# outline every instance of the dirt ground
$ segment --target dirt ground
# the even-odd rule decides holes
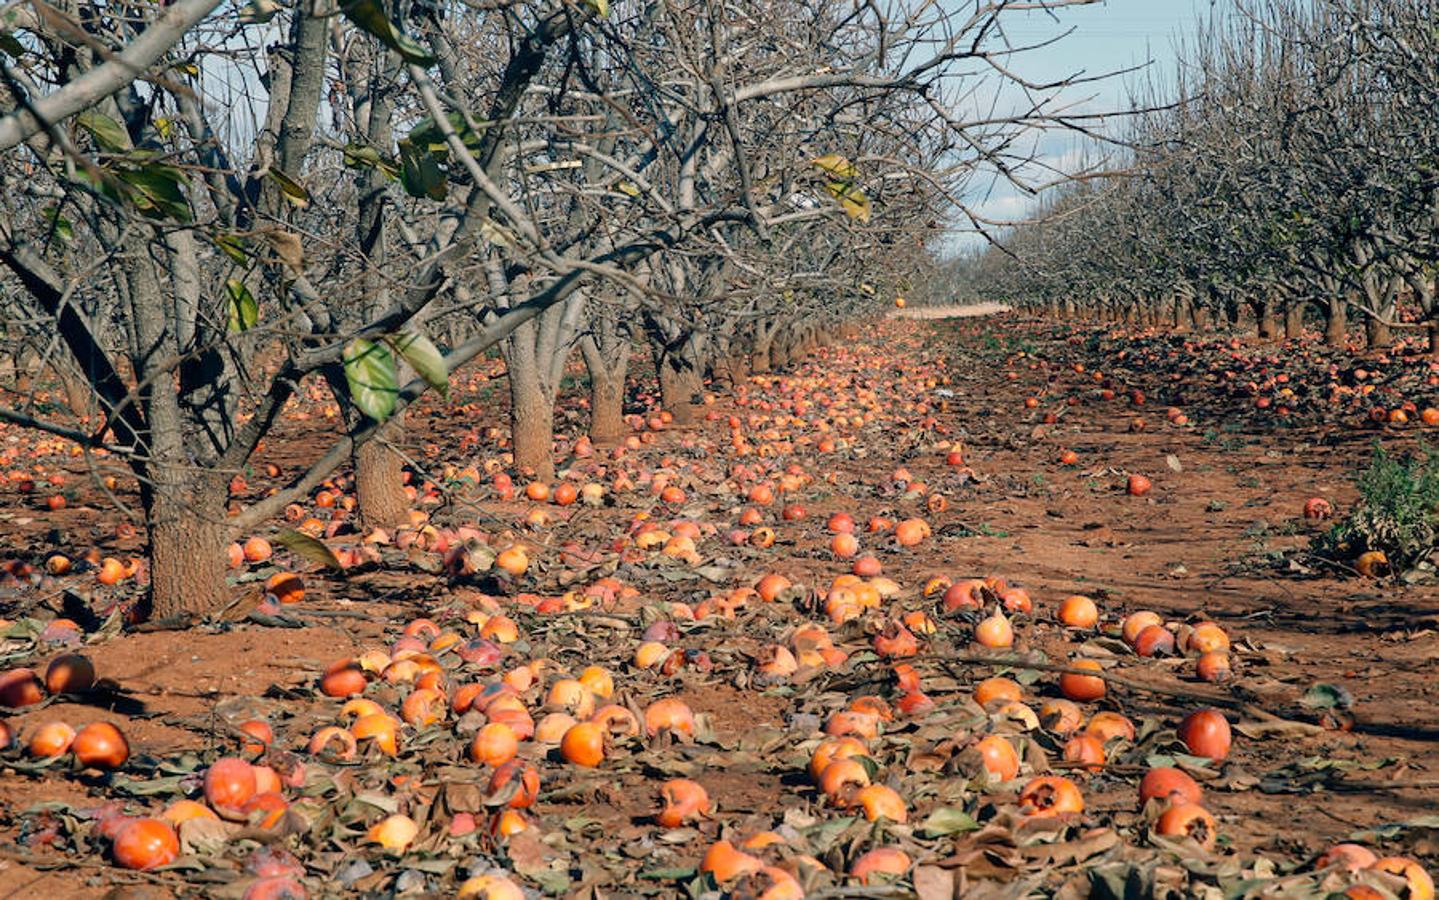
[[[1053,623],[1052,610],[1069,593],[1095,597],[1111,629],[1129,612],[1148,608],[1176,622],[1217,621],[1232,635],[1236,679],[1223,687],[1198,684],[1189,659],[1141,660],[1101,634],[1082,646],[1132,681],[1191,693],[1179,698],[1116,685],[1099,705],[1164,730],[1207,696],[1219,695],[1281,717],[1246,735],[1255,717],[1237,712],[1234,750],[1223,765],[1198,772],[1222,835],[1216,859],[1273,858],[1283,874],[1344,839],[1439,865],[1439,678],[1439,587],[1338,576],[1306,561],[1305,500],[1324,496],[1341,512],[1355,500],[1353,481],[1381,433],[1361,422],[1257,419],[1248,400],[1216,395],[1199,374],[1114,356],[1124,339],[1070,340],[1074,332],[1014,318],[949,318],[893,323],[882,354],[865,345],[798,364],[795,379],[847,371],[856,391],[916,376],[905,355],[934,362],[939,380],[886,403],[837,453],[800,459],[820,477],[802,496],[808,515],[792,523],[766,513],[780,538],[769,552],[726,547],[722,537],[745,503],[724,491],[726,471],[706,461],[712,448],[730,446],[728,418],[786,396],[779,376],[760,377],[736,394],[717,389],[716,416],[688,432],[671,430],[633,456],[651,473],[668,457],[688,461],[687,487],[720,531],[700,546],[702,556],[734,562],[727,585],[749,584],[769,570],[821,590],[849,566],[827,552],[829,513],[903,518],[916,510],[890,476],[898,465],[948,498],[948,509],[928,515],[935,536],[914,549],[865,539],[912,610],[927,577],[1004,577],[1034,597],[1036,614],[1020,622],[1017,648],[1063,664],[1081,643]],[[525,853],[559,857],[574,896],[682,895],[683,874],[636,880],[636,871],[690,871],[718,833],[748,834],[829,814],[802,772],[823,715],[860,693],[883,693],[888,665],[865,654],[870,632],[858,622],[831,630],[858,662],[799,684],[765,686],[752,678],[752,655],[802,619],[778,603],[705,628],[685,628],[675,646],[711,655],[712,672],[687,667],[673,678],[631,668],[627,660],[657,604],[701,599],[718,586],[636,563],[619,574],[640,589],[639,605],[616,620],[516,615],[534,648],[568,667],[601,661],[635,703],[674,692],[710,722],[711,743],[650,746],[592,773],[538,755],[547,792],[532,815],[550,841],[507,851],[510,864]],[[116,721],[126,729],[143,773],[188,752],[206,758],[234,743],[220,722],[266,716],[293,746],[336,708],[312,688],[326,662],[392,641],[407,620],[464,607],[477,588],[388,559],[345,579],[307,576],[307,598],[284,628],[245,622],[179,632],[91,635],[86,651],[116,690],[86,701],[63,699],[7,718],[22,736],[43,720]],[[167,896],[238,896],[244,880],[236,865],[199,867],[215,884],[183,883],[179,874],[128,874],[63,838],[53,848],[27,841],[47,803],[78,811],[115,797],[115,778],[30,770],[13,750],[0,777],[0,896],[15,897]],[[54,549],[99,546],[108,556],[138,550],[138,539],[113,537],[120,519],[70,462],[76,500],[54,514],[10,485],[0,495],[4,556],[38,564]],[[1136,778],[1171,739],[1119,757],[1098,774],[1083,774],[1087,824],[1117,829],[1126,844],[1144,845],[1134,794]],[[945,622],[915,663],[942,713],[995,668],[958,662],[964,625]],[[719,803],[718,819],[671,838],[656,834],[654,778],[694,774]],[[0,588],[0,614],[13,622],[54,617],[69,589],[96,609],[125,595],[47,578],[37,583],[9,578]],[[600,553],[654,500],[645,495],[577,516],[529,539],[551,552],[568,540]],[[912,824],[945,803],[945,787],[902,761],[929,731],[895,721],[884,741],[894,783],[913,801]],[[473,458],[454,443],[454,406],[437,403],[412,415],[405,446],[429,467]],[[439,508],[490,529],[513,528],[531,504],[485,498]],[[1057,865],[1051,872],[1005,874],[995,896],[1054,893],[1076,877]],[[291,474],[306,461],[308,422],[290,422],[266,453]],[[1351,721],[1336,729],[1301,698],[1319,683],[1352,696]],[[466,424],[474,432],[502,423],[502,381],[452,402],[484,405]],[[921,863],[947,860],[957,846],[900,828],[889,835]],[[335,839],[301,858],[319,886],[356,845]],[[17,632],[3,651],[14,664],[42,663],[57,651]],[[543,568],[523,589],[559,595],[565,566]],[[947,465],[936,441],[960,444],[969,473]],[[1147,497],[1125,494],[1130,472],[1153,479]],[[1390,447],[1413,446],[1417,428],[1382,433]],[[1178,397],[1189,422],[1177,427],[1163,412]],[[1095,370],[1105,374],[1116,399],[1099,400]],[[812,896],[862,896],[851,888],[823,887]],[[1033,689],[1042,698],[1054,677],[1041,674]],[[815,852],[830,867],[848,851]],[[571,397],[562,424],[582,420]],[[1077,465],[1058,461],[1065,448],[1078,453]]]

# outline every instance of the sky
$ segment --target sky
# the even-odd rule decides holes
[[[1177,42],[1210,14],[1211,0],[1107,0],[1098,4],[1058,9],[1052,15],[1038,12],[1006,13],[1003,20],[1011,45],[1036,44],[1069,33],[1058,42],[1037,50],[1014,56],[1012,69],[1031,82],[1056,82],[1071,76],[1094,77],[1133,67],[1150,67],[1166,77],[1173,70]],[[984,218],[1006,221],[1021,220],[1040,201],[1004,182],[987,177],[974,183],[966,202]],[[1109,112],[1125,108],[1125,82],[1142,76],[1136,73],[1066,88],[1062,98],[1085,112]],[[1065,171],[1073,171],[1079,154],[1077,140],[1064,133],[1035,134],[1026,141],[1047,163]],[[949,244],[956,251],[983,245],[986,239],[976,233],[954,233]]]

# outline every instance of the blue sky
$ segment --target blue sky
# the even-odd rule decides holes
[[[1057,43],[1013,57],[1012,69],[1031,82],[1056,82],[1071,76],[1093,77],[1147,64],[1167,79],[1174,66],[1176,44],[1197,22],[1210,16],[1211,0],[1107,0],[1098,4],[1059,9],[1052,15],[1040,12],[1005,13],[1002,20],[1012,46],[1034,45],[1070,32]],[[985,179],[975,183],[967,200],[975,211],[990,219],[1011,221],[1024,218],[1037,201],[1006,183]],[[1137,73],[1067,88],[1062,95],[1064,102],[1090,113],[1115,111],[1125,107],[1125,82],[1142,76]],[[1068,134],[1052,133],[1033,135],[1025,142],[1050,165],[1070,171],[1078,154],[1078,142]],[[978,234],[954,234],[952,246],[967,247],[985,242]]]

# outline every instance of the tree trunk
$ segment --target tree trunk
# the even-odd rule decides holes
[[[663,407],[672,414],[675,425],[692,425],[696,419],[697,408],[703,401],[703,385],[698,367],[682,360],[676,355],[669,355],[659,367],[659,377]]]
[[[1367,347],[1372,350],[1385,349],[1392,345],[1392,332],[1390,326],[1382,321],[1377,316],[1366,316],[1365,325]]]
[[[703,333],[678,327],[673,323],[652,318],[648,324],[649,342],[660,385],[663,408],[670,413],[675,424],[684,426],[694,423],[699,406],[703,401],[703,375],[709,348],[706,337]]]
[[[511,364],[508,379],[510,384],[511,404],[511,431],[515,466],[522,471],[533,471],[536,478],[542,481],[552,481],[555,476],[553,452],[554,432],[553,424],[554,420],[553,400],[542,387],[538,373],[528,366]]]
[[[772,339],[761,335],[756,338],[750,357],[750,372],[757,374],[769,373],[772,365],[771,355]]]
[[[1290,304],[1285,311],[1284,322],[1284,334],[1286,339],[1297,339],[1302,337],[1304,324],[1305,306],[1303,302],[1297,301]]]
[[[360,446],[354,454],[357,508],[364,526],[387,528],[407,522],[410,501],[403,484],[403,457],[390,446],[389,440],[403,432],[403,411],[385,424],[371,439]]]
[[[1274,301],[1266,300],[1257,315],[1258,323],[1258,335],[1261,340],[1270,341],[1280,340],[1281,328]]]
[[[189,614],[203,616],[221,608],[230,600],[226,581],[226,529],[224,519],[227,495],[225,477],[212,473],[194,474],[187,468],[153,465],[149,471],[155,485],[147,491],[148,500],[146,504],[151,582],[150,613],[153,618],[162,619]]]
[[[56,362],[51,364],[51,368],[65,396],[67,408],[77,417],[85,417],[90,414],[92,407],[92,393],[87,382],[83,381],[73,369],[63,363]]]
[[[25,395],[30,393],[33,388],[33,374],[38,362],[38,356],[27,347],[23,347],[17,355],[17,372],[14,389],[18,393]]]
[[[579,345],[588,376],[590,391],[590,424],[589,435],[593,443],[602,445],[615,443],[624,436],[626,429],[623,419],[626,380],[631,352],[629,330],[619,331],[614,321],[604,320],[593,323],[592,331],[580,338]]]
[[[625,428],[623,417],[624,389],[624,375],[616,378],[610,373],[601,374],[590,370],[590,413],[591,417],[589,433],[592,442],[598,445],[614,444],[622,438]]]
[[[1433,358],[1439,358],[1439,321],[1432,317],[1427,322],[1428,346],[1428,353]]]
[[[1330,298],[1328,305],[1325,332],[1325,345],[1332,347],[1342,347],[1346,344],[1348,327],[1346,301],[1341,297],[1336,296]]]

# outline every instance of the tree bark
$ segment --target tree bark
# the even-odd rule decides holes
[[[1270,341],[1280,340],[1281,328],[1275,307],[1275,303],[1271,300],[1266,300],[1257,315],[1258,323],[1258,335],[1261,340]]]
[[[659,377],[663,407],[673,415],[674,424],[689,425],[694,423],[698,407],[702,401],[702,382],[699,371],[694,365],[679,359],[674,355],[669,355],[659,369]]]
[[[385,423],[373,437],[358,447],[354,455],[357,507],[362,523],[369,528],[389,528],[407,521],[410,503],[403,481],[403,457],[392,448],[390,439],[402,433],[404,415],[402,411]]]
[[[622,328],[616,319],[603,317],[592,323],[590,332],[580,338],[579,345],[589,378],[590,398],[590,437],[592,442],[599,445],[612,444],[620,440],[626,432],[623,415],[626,382],[632,345],[628,328]]]
[[[161,619],[183,615],[203,616],[221,608],[230,600],[225,578],[226,527],[224,522],[227,494],[225,477],[214,473],[195,474],[186,468],[156,464],[151,470],[154,486],[148,491],[147,516],[151,580],[150,611],[153,617]]]
[[[592,371],[590,375],[590,411],[591,417],[589,433],[592,443],[599,445],[616,444],[623,436],[625,428],[623,418],[624,388],[624,377],[615,378],[608,373],[597,375]]]
[[[1348,325],[1347,318],[1347,304],[1344,298],[1336,295],[1331,297],[1328,303],[1325,332],[1325,345],[1332,347],[1343,347],[1347,340]]]
[[[1304,301],[1294,301],[1285,309],[1284,324],[1285,339],[1297,339],[1302,337],[1304,324],[1305,310]]]
[[[1393,338],[1390,326],[1382,321],[1378,317],[1370,315],[1365,319],[1366,341],[1367,347],[1372,350],[1385,349],[1391,346]]]
[[[750,371],[754,374],[764,374],[770,372],[772,364],[771,355],[771,345],[769,341],[757,342],[750,356]]]
[[[51,364],[51,368],[66,398],[66,405],[76,417],[87,417],[91,412],[93,395],[87,382],[83,381],[73,369],[64,362],[57,360]]]
[[[538,372],[528,365],[511,365],[508,374],[511,399],[511,423],[512,445],[515,466],[522,471],[532,471],[537,479],[551,482],[555,476],[553,452],[554,437],[553,416],[553,398],[548,396],[541,384]]]

